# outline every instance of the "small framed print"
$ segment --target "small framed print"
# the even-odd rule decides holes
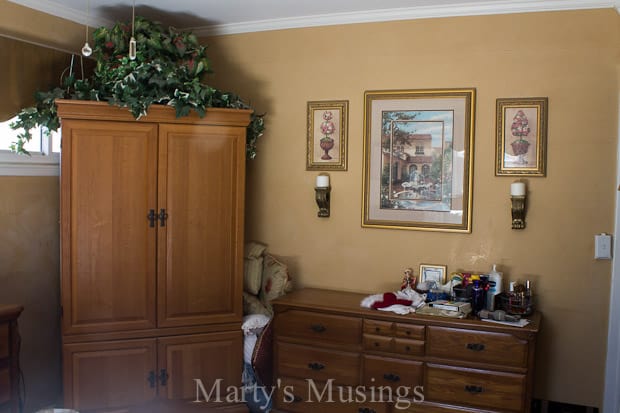
[[[307,161],[306,170],[316,170],[347,171],[347,163],[348,101],[311,101],[307,103]]]
[[[496,102],[496,167],[495,176],[546,176],[547,126],[547,115],[548,97],[536,97],[534,98],[499,98]]]
[[[442,285],[446,283],[447,266],[443,265],[421,264],[420,267],[420,281],[423,282],[429,281],[433,281],[437,283],[437,285]]]

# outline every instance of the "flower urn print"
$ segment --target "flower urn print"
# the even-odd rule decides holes
[[[330,160],[333,158],[329,155],[329,151],[334,147],[334,139],[330,135],[334,134],[335,129],[335,125],[332,121],[333,115],[331,111],[325,111],[323,114],[323,121],[320,125],[321,131],[324,136],[320,140],[320,145],[321,149],[325,152],[321,157],[322,160]]]
[[[511,146],[515,155],[519,157],[519,163],[523,164],[527,164],[527,160],[525,159],[525,155],[528,151],[530,143],[525,138],[530,132],[529,122],[523,110],[519,110],[513,119],[511,130],[512,135],[518,139],[512,142]]]

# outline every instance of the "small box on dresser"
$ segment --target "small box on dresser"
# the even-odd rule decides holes
[[[441,413],[460,412],[530,412],[533,384],[535,346],[541,318],[539,313],[532,314],[530,325],[521,328],[486,322],[472,318],[462,319],[415,315],[401,315],[359,307],[364,294],[316,289],[304,289],[274,300],[274,376],[277,381],[274,405],[277,412],[305,413],[320,410],[346,413],[421,412]]]

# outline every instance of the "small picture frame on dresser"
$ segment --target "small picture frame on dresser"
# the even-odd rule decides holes
[[[443,285],[446,281],[447,267],[446,265],[424,264],[420,264],[420,282],[430,282],[434,281],[438,285]]]

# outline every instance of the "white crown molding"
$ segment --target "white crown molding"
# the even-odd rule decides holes
[[[389,21],[449,17],[535,12],[554,11],[562,11],[588,9],[615,8],[620,11],[620,0],[527,0],[518,2],[502,0],[493,2],[464,3],[451,5],[425,6],[405,8],[387,9],[346,13],[327,14],[255,21],[190,28],[196,35],[201,36],[223,35],[263,31],[322,26]]]
[[[498,1],[471,2],[448,5],[425,6],[327,14],[264,20],[186,28],[184,30],[191,30],[198,36],[222,35],[287,29],[348,24],[449,17],[501,14],[589,9],[614,8],[620,13],[620,0],[523,0],[519,1],[497,0]],[[64,6],[53,0],[8,0],[11,2],[78,23],[85,25],[88,19],[88,26],[97,27],[103,26],[110,27],[115,23],[109,20],[95,15],[87,16],[86,9],[78,10]]]
[[[103,26],[110,27],[115,23],[110,20],[93,15],[87,16],[86,3],[84,1],[84,10],[77,10],[73,8],[67,7],[53,0],[7,0],[13,3],[40,11],[52,15],[81,24],[86,24],[88,23],[89,27],[99,27]]]

